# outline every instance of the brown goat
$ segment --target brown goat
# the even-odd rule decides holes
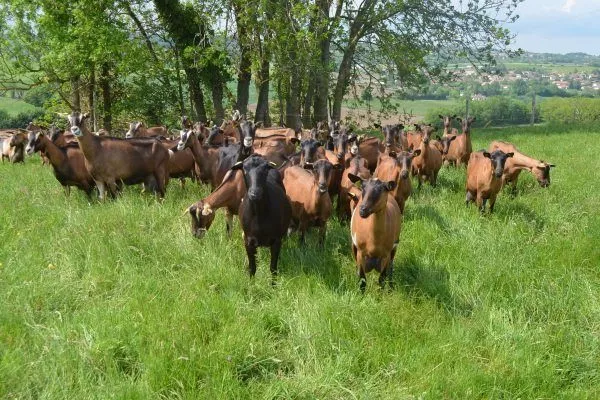
[[[422,150],[418,149],[411,152],[403,151],[398,154],[392,153],[388,155],[381,155],[376,171],[374,176],[383,181],[395,181],[396,187],[390,192],[396,201],[402,214],[404,214],[405,204],[412,192],[412,185],[409,176],[411,169],[411,165],[413,158],[419,156]]]
[[[436,128],[430,124],[414,124],[415,128],[415,131],[410,131],[406,132],[407,144],[407,150],[417,149],[420,145],[423,138],[424,133],[428,133],[430,136],[434,132]]]
[[[226,171],[219,171],[219,165],[220,147],[211,147],[202,145],[202,144],[195,133],[191,131],[185,131],[181,137],[177,147],[179,152],[188,147],[192,152],[194,158],[198,168],[197,171],[198,177],[202,183],[210,184],[212,189],[214,189],[218,187],[224,178]]]
[[[413,159],[412,164],[412,175],[418,177],[418,188],[420,188],[424,180],[428,182],[435,187],[437,180],[437,176],[442,165],[442,156],[438,149],[430,143],[430,135],[429,131],[424,131],[423,134],[422,140],[419,146],[420,154]]]
[[[350,173],[363,179],[367,179],[371,177],[366,160],[357,153],[358,151],[354,150],[356,153],[351,157],[346,159],[345,164],[345,168],[342,175],[337,205],[338,218],[342,221],[350,219],[351,213],[351,198],[350,194],[355,187],[353,182],[349,178]]]
[[[443,130],[443,136],[456,135],[458,134],[458,130],[456,128],[452,128],[452,120],[456,119],[457,115],[456,114],[451,116],[449,115],[444,116],[440,114],[439,117],[442,120],[444,129]]]
[[[82,151],[86,159],[86,166],[98,187],[100,200],[105,200],[106,189],[113,198],[117,192],[117,183],[122,181],[126,184],[149,183],[156,187],[157,196],[163,199],[169,178],[168,171],[169,152],[162,146],[158,140],[142,141],[131,141],[109,137],[99,137],[92,134],[88,129],[85,122],[87,115],[74,112],[68,117],[72,132],[78,139]]]
[[[400,210],[396,201],[390,192],[395,189],[396,183],[392,181],[382,181],[378,179],[363,180],[359,177],[351,174],[348,178],[355,183],[361,181],[362,192],[357,205],[352,214],[351,225],[352,253],[357,265],[360,289],[364,292],[366,285],[366,273],[375,269],[380,273],[379,280],[380,288],[384,286],[387,277],[391,289],[393,285],[393,261],[398,243],[402,220]]]
[[[513,152],[505,153],[499,149],[491,153],[485,151],[475,152],[471,153],[469,162],[467,168],[466,195],[466,205],[468,206],[470,202],[475,202],[482,213],[484,213],[486,204],[488,199],[490,200],[490,213],[494,212],[493,211],[497,195],[502,187],[502,178],[506,161],[509,158],[513,156]]]
[[[455,137],[457,139],[451,142],[447,153],[445,156],[445,160],[451,164],[455,164],[458,166],[468,164],[470,155],[472,151],[472,146],[470,134],[471,134],[471,125],[477,119],[474,117],[470,117],[467,119],[456,118],[462,125],[463,132]]]
[[[283,181],[286,193],[290,203],[292,212],[292,220],[298,228],[300,235],[300,243],[304,245],[305,234],[309,227],[314,226],[320,227],[319,244],[324,247],[327,221],[332,213],[332,202],[328,192],[328,188],[334,167],[328,160],[318,160],[314,163],[306,163],[304,167],[292,166],[286,169],[283,175]]]
[[[35,152],[45,152],[53,169],[54,174],[56,178],[63,187],[67,196],[70,196],[70,187],[74,186],[86,193],[88,199],[91,199],[91,194],[95,186],[93,179],[86,167],[84,154],[79,147],[78,143],[70,144],[64,147],[59,147],[42,132],[35,133],[31,132],[29,135],[29,140],[26,149],[27,154],[31,155]]]
[[[208,196],[195,203],[187,209],[192,219],[192,234],[198,238],[202,238],[211,225],[214,219],[216,210],[222,208],[226,208],[226,231],[228,238],[231,238],[233,215],[238,215],[241,202],[246,193],[246,187],[244,181],[242,171],[232,171],[226,174],[221,184]]]
[[[166,137],[168,134],[167,128],[164,126],[159,126],[146,128],[143,122],[136,121],[131,123],[125,137],[129,139],[129,138],[142,137]]]
[[[515,155],[506,161],[503,176],[503,184],[511,184],[513,193],[516,193],[516,188],[519,175],[521,171],[525,170],[530,171],[537,180],[542,188],[550,186],[550,169],[556,165],[529,157],[518,150],[518,148],[511,143],[500,141],[493,141],[490,145],[488,151],[492,152],[496,150],[501,150],[506,153],[512,152]]]

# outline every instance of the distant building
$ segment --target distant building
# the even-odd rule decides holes
[[[487,99],[487,96],[477,93],[479,94],[474,94],[471,98],[472,101],[482,101]]]

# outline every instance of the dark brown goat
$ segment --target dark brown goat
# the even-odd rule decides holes
[[[53,169],[54,174],[56,178],[63,187],[67,196],[70,196],[70,187],[74,186],[85,192],[88,198],[91,198],[91,194],[95,186],[94,180],[85,166],[85,158],[77,143],[70,144],[64,147],[59,147],[42,132],[34,133],[29,133],[29,140],[26,149],[27,154],[31,155],[35,152],[45,152]]]
[[[163,199],[168,181],[168,169],[169,153],[158,140],[142,141],[131,141],[109,137],[99,137],[92,134],[88,129],[85,122],[87,115],[74,112],[68,117],[71,128],[71,133],[77,137],[82,151],[86,159],[86,166],[98,187],[100,200],[104,200],[107,189],[111,196],[115,196],[117,192],[117,183],[122,181],[126,184],[149,183],[153,181],[152,186],[156,185],[157,196]]]

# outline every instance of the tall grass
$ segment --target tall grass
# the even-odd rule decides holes
[[[481,398],[598,398],[600,394],[600,249],[600,189],[597,133],[573,129],[568,132],[539,127],[473,131],[474,148],[480,149],[496,138],[513,141],[525,152],[556,164],[549,189],[541,189],[530,175],[522,174],[518,198],[502,192],[493,215],[481,217],[474,207],[464,207],[464,170],[443,169],[438,189],[426,186],[409,200],[396,260],[395,291],[379,293],[376,275],[369,275],[367,293],[361,296],[350,251],[349,227],[331,222],[324,252],[316,247],[316,235],[309,235],[306,248],[299,248],[295,235],[287,240],[281,253],[279,287],[269,287],[268,252],[261,249],[256,279],[248,279],[239,225],[230,241],[225,238],[224,218],[220,215],[203,241],[194,240],[181,210],[208,192],[190,183],[184,190],[173,180],[163,204],[131,187],[117,201],[90,205],[83,194],[75,192],[67,199],[50,171],[36,157],[21,165],[0,164],[0,398]]]

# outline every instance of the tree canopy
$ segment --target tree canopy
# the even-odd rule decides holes
[[[41,87],[54,94],[45,104],[52,111],[75,109],[90,111],[96,124],[110,130],[114,120],[143,119],[150,123],[174,124],[184,113],[199,121],[223,120],[226,110],[236,108],[248,114],[250,103],[256,104],[253,117],[258,121],[280,123],[293,127],[310,126],[328,118],[340,119],[343,102],[352,87],[359,96],[366,92],[386,105],[385,100],[395,93],[451,79],[447,65],[459,59],[485,70],[495,66],[495,56],[519,54],[510,48],[513,38],[506,26],[517,19],[516,9],[522,0],[434,0],[430,1],[412,0],[228,0],[224,3],[215,1],[156,0],[152,2],[115,0],[74,0],[67,2],[43,0],[7,0],[0,5],[0,90],[25,90]],[[251,101],[252,83],[258,98]]]

